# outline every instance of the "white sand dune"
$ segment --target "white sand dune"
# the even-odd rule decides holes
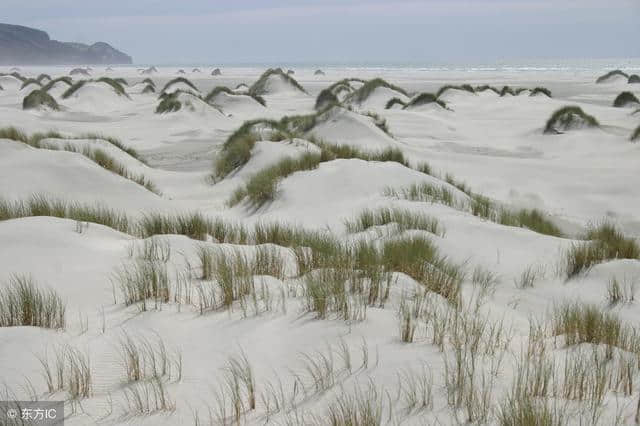
[[[265,82],[266,107],[247,95],[220,93],[208,104],[200,97],[218,86],[257,81],[264,69],[226,67],[223,76],[211,77],[208,72],[188,74],[200,93],[180,82],[168,87],[182,106],[178,112],[157,114],[158,94],[141,94],[145,84],[133,83],[121,97],[108,84],[88,82],[67,100],[60,97],[69,85],[59,82],[49,91],[64,108],[61,112],[22,111],[21,81],[11,76],[0,77],[0,249],[0,290],[9,285],[13,275],[30,276],[39,287],[53,289],[66,304],[65,329],[56,330],[26,325],[0,327],[0,393],[6,388],[22,399],[67,400],[65,424],[153,425],[200,424],[331,424],[327,410],[339,395],[363,395],[383,412],[380,424],[458,424],[468,422],[466,402],[456,408],[447,397],[448,372],[463,371],[467,387],[473,374],[476,396],[487,392],[487,424],[500,424],[498,414],[519,373],[526,370],[518,361],[528,348],[544,346],[544,361],[556,363],[555,383],[564,384],[564,364],[581,355],[586,369],[614,379],[632,374],[632,392],[605,384],[597,424],[633,423],[638,396],[637,348],[611,348],[613,359],[594,364],[594,350],[605,359],[605,343],[567,345],[564,334],[552,335],[550,314],[565,302],[589,304],[635,328],[640,320],[634,289],[640,279],[640,260],[611,255],[568,279],[563,270],[568,249],[581,246],[587,225],[609,221],[634,243],[640,243],[640,144],[628,141],[639,117],[610,103],[622,90],[618,84],[595,84],[599,71],[444,71],[405,69],[327,68],[327,76],[314,76],[314,68],[297,67],[295,76],[308,95],[276,73]],[[470,92],[450,88],[442,96],[449,109],[430,103],[406,109],[384,107],[393,96],[409,102],[400,92],[379,86],[359,105],[332,108],[315,117],[315,125],[304,133],[276,125],[256,124],[223,150],[224,143],[248,120],[312,115],[317,94],[339,80],[352,77],[389,80],[411,93],[434,93],[445,84],[549,88],[555,97]],[[39,216],[19,217],[3,200],[28,200],[33,194],[90,206],[99,204],[131,217],[128,234],[84,219]],[[49,393],[40,357],[47,355],[52,363],[64,344],[90,355],[91,393],[73,402],[65,369],[63,389]],[[135,382],[128,379],[120,345],[126,333],[136,341],[163,341],[170,370]],[[234,422],[229,381],[229,357],[239,360],[245,353],[255,383],[255,409],[250,409],[246,386],[240,385],[242,416]],[[598,119],[600,127],[544,135],[545,124],[555,110],[572,104]],[[126,305],[123,271],[135,276],[143,266],[153,270],[139,283],[170,283],[168,301],[158,289],[145,301]],[[406,213],[406,217],[436,220],[434,229],[421,224],[378,223],[364,215],[365,229],[352,230],[348,224],[364,211],[385,208]],[[569,416],[568,424],[592,424],[592,398],[544,400]],[[506,220],[520,209],[539,209],[563,236],[548,235]],[[392,148],[402,153],[404,162],[362,160],[346,149],[336,154],[322,149],[317,142],[355,147],[370,154]],[[30,135],[52,129],[69,138],[40,140],[41,149],[3,137],[17,137],[8,127],[13,125]],[[397,255],[392,244],[428,240],[437,252],[439,264],[417,245]],[[67,75],[71,67],[25,67],[24,76]],[[237,169],[213,180],[213,164],[225,154]],[[159,90],[176,75],[177,67],[159,67],[153,76]],[[137,68],[122,66],[108,73],[134,83],[142,78]],[[401,195],[412,186],[441,195],[411,200]],[[140,220],[153,214],[181,215],[180,220],[150,221],[143,234]],[[131,395],[140,387],[149,387],[139,395],[152,406],[136,412]],[[416,329],[412,344],[401,340],[407,313]],[[613,279],[618,281],[625,300],[610,306]],[[139,160],[106,139],[109,135],[138,152]],[[411,404],[412,391],[427,392],[428,404]],[[480,214],[481,196],[488,197],[495,216]],[[458,303],[440,287],[445,278],[459,293]],[[483,325],[482,349],[474,352],[470,343]],[[350,89],[337,93],[342,102],[363,84],[352,80]],[[159,387],[165,390],[168,407],[154,407]],[[108,171],[109,160],[121,165],[130,178]],[[366,250],[381,250],[375,265],[369,264]],[[545,325],[543,338],[535,340],[533,324]],[[133,180],[143,177],[154,186],[156,194]],[[282,174],[274,177],[259,172],[277,166]],[[373,293],[375,274],[380,274],[381,293]],[[469,363],[456,370],[456,351]],[[82,154],[104,152],[98,163]],[[322,303],[330,303],[326,318],[318,314]],[[437,344],[436,328],[443,330],[442,347]],[[309,162],[296,169],[286,169],[302,159]],[[162,349],[155,350],[156,362],[163,363]],[[399,269],[416,256],[412,269]],[[0,323],[6,309],[0,296]],[[334,240],[346,249],[335,254]],[[390,134],[377,127],[384,119]],[[235,299],[228,309],[225,296]],[[352,399],[344,407],[359,407]],[[237,193],[242,201],[230,205]],[[308,123],[299,117],[289,123]]]
[[[336,144],[342,144],[354,146],[368,150],[378,150],[387,148],[397,146],[397,142],[393,140],[390,136],[376,126],[372,118],[343,108],[333,108],[318,117],[320,122],[309,132],[310,136]]]

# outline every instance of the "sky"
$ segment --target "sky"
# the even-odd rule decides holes
[[[640,58],[640,0],[269,0],[2,0],[2,22],[30,26],[47,31],[53,39],[88,43],[104,41],[131,55],[138,64],[348,63],[359,64],[415,63],[420,64],[485,63],[503,60],[537,58]]]

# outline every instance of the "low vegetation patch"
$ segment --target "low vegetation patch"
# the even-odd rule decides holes
[[[618,76],[624,77],[625,79],[629,79],[629,75],[624,72],[620,70],[613,70],[597,78],[596,83],[603,83],[610,79],[611,77]]]
[[[489,90],[490,90],[497,94],[498,95],[500,95],[501,91],[501,90],[493,86],[489,85],[483,85],[475,87],[475,91],[478,92],[483,92]]]
[[[41,83],[36,79],[31,78],[27,78],[22,84],[20,88],[21,91],[31,84],[41,87]]]
[[[544,213],[536,209],[523,209],[512,211],[505,209],[501,209],[497,222],[504,225],[522,227],[542,234],[560,237],[564,237],[564,235],[556,225],[548,219]]]
[[[545,134],[558,134],[569,130],[581,128],[598,127],[599,124],[596,118],[587,114],[578,106],[565,106],[555,111],[546,123],[544,131]]]
[[[402,109],[408,109],[422,105],[432,103],[436,103],[441,107],[446,109],[447,107],[445,102],[441,100],[437,99],[435,95],[431,93],[422,93],[412,98]],[[392,99],[390,102],[394,100]]]
[[[568,279],[572,278],[586,272],[595,265],[611,259],[640,259],[640,248],[634,239],[625,237],[614,225],[605,222],[587,231],[583,238],[586,242],[577,243],[573,245],[564,253],[562,271]]]
[[[116,94],[120,96],[129,97],[126,92],[124,88],[121,80],[112,79],[107,77],[102,77],[96,80],[81,80],[73,84],[62,94],[62,98],[65,99],[69,98],[86,84],[91,82],[98,83],[103,83],[109,85],[113,89]]]
[[[180,94],[180,90],[170,94],[162,94],[160,98],[161,100],[155,109],[155,113],[159,114],[175,112],[179,111],[182,107],[182,103],[178,99],[178,95]]]
[[[11,201],[0,198],[0,221],[26,217],[41,216],[47,216],[70,219],[82,222],[88,222],[100,224],[125,233],[129,233],[131,229],[130,225],[131,221],[125,214],[99,204],[90,206],[48,197],[44,195],[33,195],[26,200],[18,201]]]
[[[315,169],[320,163],[337,159],[361,159],[367,161],[388,161],[397,162],[408,167],[408,162],[400,150],[391,148],[376,152],[366,152],[354,147],[346,145],[333,145],[315,141],[316,145],[322,150],[320,154],[308,153],[297,159],[288,157],[276,164],[260,171],[250,178],[246,185],[237,189],[228,201],[229,206],[234,206],[247,197],[254,207],[259,207],[265,203],[274,199],[276,195],[278,184],[282,179],[297,171],[310,170]]]
[[[106,136],[94,134],[88,134],[77,137],[66,137],[57,132],[35,133],[30,136],[14,127],[0,128],[0,138],[9,139],[24,143],[39,149],[60,150],[79,153],[103,168],[134,182],[159,195],[159,192],[153,183],[143,175],[137,175],[132,173],[123,165],[105,151],[98,148],[93,148],[86,146],[82,149],[70,144],[62,146],[52,144],[42,143],[46,139],[60,139],[67,140],[88,139],[103,140],[117,147],[133,157],[138,159],[138,153],[133,149],[127,148],[117,139]]]
[[[439,88],[439,89],[436,94],[436,98],[440,98],[447,90],[459,90],[466,91],[470,93],[475,93],[475,89],[470,85],[468,84],[464,84],[462,85],[445,85]]]
[[[256,82],[249,88],[248,93],[251,95],[256,95],[260,96],[263,95],[268,94],[267,85],[268,82],[271,77],[276,76],[280,78],[298,90],[304,93],[308,93],[289,73],[285,73],[281,68],[271,68],[264,72]]]
[[[531,91],[530,96],[535,96],[539,94],[541,94],[545,95],[550,98],[552,97],[552,94],[550,90],[546,88],[542,87],[536,87]]]
[[[42,87],[43,92],[44,91],[48,91],[49,90],[55,85],[60,82],[61,82],[67,85],[67,86],[71,86],[73,83],[71,78],[67,76],[62,76],[64,77],[59,77],[50,81]]]
[[[640,102],[636,96],[632,93],[628,91],[620,93],[615,99],[613,103],[613,107],[620,107],[635,106],[639,104]]]
[[[407,105],[405,102],[398,98],[396,97],[394,97],[388,101],[385,106],[385,109],[390,109],[394,107],[395,105],[399,104],[403,108]]]
[[[630,139],[631,141],[635,141],[639,139],[640,139],[640,124],[634,131],[631,136]]]
[[[166,93],[166,92],[172,85],[176,84],[181,83],[186,85],[195,91],[198,92],[197,88],[192,82],[187,79],[183,77],[176,77],[165,84],[165,85],[161,91],[161,93]]]
[[[594,305],[585,305],[577,303],[565,303],[555,309],[552,315],[551,330],[553,336],[564,336],[565,345],[570,346],[586,343],[606,345],[610,347],[617,347],[634,352],[638,349],[637,335],[631,327],[624,325],[618,316],[613,313],[604,311]]]
[[[14,275],[10,278],[8,283],[0,288],[0,327],[29,326],[57,329],[65,329],[65,315],[66,309],[65,304],[59,295],[52,289],[40,289],[30,277]]]
[[[249,96],[261,105],[266,107],[266,102],[264,98],[258,95],[254,94],[240,94],[236,93],[227,87],[223,86],[217,86],[208,93],[204,99],[205,103],[212,103],[216,96],[221,93],[225,93],[229,95],[236,96]]]
[[[351,233],[363,232],[372,227],[388,225],[393,224],[397,225],[398,231],[403,232],[407,230],[422,230],[438,236],[443,237],[445,233],[444,227],[439,222],[436,218],[414,212],[410,210],[406,210],[395,208],[380,208],[376,210],[363,210],[355,219],[346,221],[345,224],[347,231]]]
[[[40,73],[36,79],[42,86],[44,80],[47,79],[45,80],[51,81],[52,79],[50,75],[49,74],[41,73],[41,75]]]
[[[400,93],[408,97],[410,96],[404,89],[398,86],[392,84],[380,78],[376,78],[365,82],[361,87],[348,95],[346,101],[355,103],[360,104],[366,100],[376,89],[381,87],[389,89]]]
[[[634,74],[629,76],[628,81],[629,84],[633,84],[640,83],[640,75]]]
[[[316,111],[324,110],[332,106],[340,104],[340,101],[330,88],[327,88],[322,90],[319,94],[316,99],[315,105],[314,107]]]
[[[44,107],[54,111],[59,111],[60,107],[53,97],[45,91],[41,89],[37,89],[28,94],[23,100],[23,110],[36,109]]]

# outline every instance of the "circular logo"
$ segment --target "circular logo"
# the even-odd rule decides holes
[[[18,415],[18,411],[15,409],[8,409],[6,413],[7,417],[10,419],[16,419]]]

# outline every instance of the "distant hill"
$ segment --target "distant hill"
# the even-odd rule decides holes
[[[117,50],[105,42],[98,42],[90,45],[52,40],[46,32],[28,27],[0,23],[0,65],[39,65],[112,64],[132,64],[132,58],[124,53]]]

